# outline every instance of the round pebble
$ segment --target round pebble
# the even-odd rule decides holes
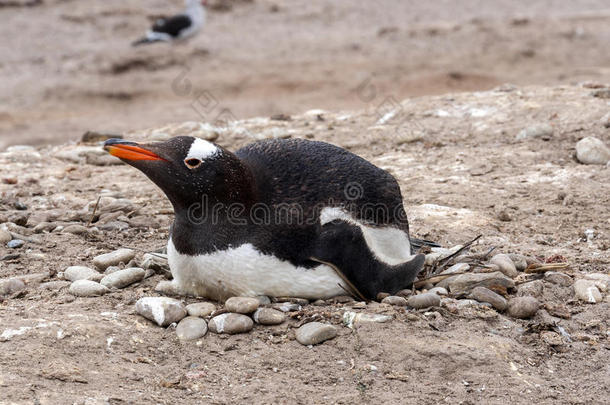
[[[102,279],[103,275],[93,269],[83,266],[71,266],[64,270],[64,279],[68,280],[73,282],[79,280],[85,280],[98,281]]]
[[[15,239],[11,240],[6,244],[8,248],[16,249],[17,248],[21,248],[25,243],[23,240],[19,239]]]
[[[121,270],[117,271],[107,275],[102,278],[100,282],[103,285],[109,288],[115,288],[119,289],[124,288],[132,284],[140,281],[144,279],[146,273],[143,269],[134,267]]]
[[[573,286],[576,297],[580,300],[584,302],[591,303],[596,303],[601,302],[602,298],[601,294],[594,281],[590,280],[579,279],[575,282]]]
[[[135,257],[135,251],[128,249],[123,248],[115,251],[97,256],[93,260],[93,264],[100,270],[104,270],[110,266],[115,266],[122,262],[123,263],[127,263]]]
[[[557,272],[546,272],[544,275],[544,280],[548,282],[562,286],[571,286],[574,282],[572,278],[568,275],[563,273]]]
[[[525,256],[518,254],[508,254],[508,256],[514,264],[516,268],[516,270],[521,272],[525,270],[527,267],[527,259]]]
[[[505,254],[497,254],[490,260],[490,264],[494,264],[498,267],[499,271],[508,277],[513,278],[517,276],[518,272],[515,265],[509,256]]]
[[[488,289],[484,287],[475,287],[472,291],[472,297],[480,302],[486,302],[492,305],[495,309],[499,311],[503,311],[507,308],[508,304],[506,299],[493,291]]]
[[[251,318],[243,314],[231,313],[225,313],[212,318],[209,322],[208,326],[211,331],[218,334],[222,333],[233,334],[246,333],[253,329],[253,322]]]
[[[225,308],[230,312],[242,314],[249,314],[255,311],[259,306],[259,301],[257,298],[245,297],[230,297],[225,303]]]
[[[23,290],[26,288],[25,283],[21,279],[13,277],[13,278],[0,279],[0,296],[10,295]]]
[[[394,296],[389,296],[384,298],[381,302],[381,303],[393,305],[398,306],[405,306],[407,305],[407,301],[404,297]]]
[[[11,236],[10,232],[6,231],[7,230],[0,229],[0,244],[5,244],[12,240],[12,236]]]
[[[522,319],[526,319],[530,318],[535,315],[538,310],[540,305],[539,301],[535,298],[530,296],[524,296],[522,297],[516,297],[509,300],[508,305],[508,313],[511,317]]]
[[[316,345],[337,336],[337,329],[332,325],[319,322],[311,322],[301,326],[301,327],[296,330],[296,340],[303,345]]]
[[[270,308],[259,308],[253,313],[253,318],[255,322],[263,325],[277,325],[283,323],[285,320],[285,315],[283,312]]]
[[[178,324],[176,328],[176,333],[178,337],[182,340],[191,340],[198,339],[204,336],[208,332],[208,327],[206,321],[198,317],[191,316],[187,316],[181,320]]]
[[[434,287],[427,292],[432,293],[434,293],[438,295],[442,295],[444,296],[448,295],[448,290],[442,287]]]
[[[82,225],[79,225],[76,224],[67,226],[63,229],[63,233],[68,233],[76,235],[81,235],[86,234],[89,232],[88,228]]]
[[[441,299],[439,295],[435,293],[428,292],[422,294],[411,296],[407,301],[407,306],[417,309],[440,306]]]
[[[538,298],[542,296],[544,288],[544,284],[542,280],[536,280],[521,284],[518,288],[517,296],[530,296]]]
[[[88,280],[77,280],[72,283],[69,288],[69,292],[74,295],[84,297],[99,296],[103,295],[109,291],[109,289],[101,284],[94,281]]]
[[[139,314],[163,327],[167,326],[184,318],[188,314],[182,302],[172,298],[164,297],[142,297],[136,303],[136,310]]]
[[[204,318],[209,316],[216,310],[216,306],[214,304],[207,302],[202,302],[200,303],[195,303],[187,305],[186,308],[188,315],[194,317],[199,317]]]
[[[595,164],[604,165],[610,161],[610,148],[604,144],[604,142],[597,138],[593,137],[586,137],[576,143],[576,157],[581,163],[588,164]]]

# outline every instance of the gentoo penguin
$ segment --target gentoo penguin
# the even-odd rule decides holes
[[[157,42],[169,42],[190,37],[199,31],[205,23],[206,12],[204,7],[208,0],[185,0],[186,9],[183,13],[167,18],[161,18],[157,20],[146,34],[146,36],[132,43],[135,46]]]
[[[141,171],[163,191],[173,206],[175,214],[167,249],[174,285],[181,293],[223,300],[231,296],[288,296],[312,299],[323,299],[349,292],[366,299],[374,299],[379,292],[394,293],[412,283],[424,264],[424,255],[413,255],[408,224],[398,183],[390,174],[351,152],[328,143],[299,139],[259,141],[246,146],[233,153],[218,145],[198,138],[182,136],[163,142],[143,144],[116,139],[107,140],[103,146],[108,152]]]

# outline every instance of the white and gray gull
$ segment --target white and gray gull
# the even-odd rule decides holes
[[[196,34],[203,26],[205,22],[206,12],[205,10],[206,0],[185,0],[186,10],[182,13],[171,17],[158,19],[144,37],[132,43],[133,46],[136,46],[158,42],[171,42],[187,38]]]

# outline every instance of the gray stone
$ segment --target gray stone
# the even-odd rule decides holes
[[[105,275],[111,274],[121,270],[121,268],[117,266],[110,266],[105,269],[104,274]]]
[[[448,290],[442,287],[434,287],[427,292],[432,293],[439,295],[443,295],[444,296],[448,295]]]
[[[381,302],[382,303],[397,306],[405,306],[407,305],[407,301],[405,298],[397,296],[389,296],[384,298]]]
[[[585,279],[593,281],[598,289],[602,292],[607,292],[610,286],[610,275],[602,273],[590,273],[585,275]]]
[[[176,333],[179,339],[184,340],[191,340],[198,339],[205,336],[208,330],[208,327],[206,321],[198,317],[188,316],[181,320],[178,324],[176,328]]]
[[[5,245],[9,248],[15,249],[17,248],[21,248],[25,243],[25,241],[20,239],[15,239],[11,240]]]
[[[388,315],[365,313],[358,313],[351,311],[346,311],[343,315],[343,323],[350,328],[353,328],[354,325],[369,323],[385,323],[390,321],[394,318]]]
[[[136,303],[136,311],[142,316],[164,327],[179,321],[188,315],[185,307],[181,302],[175,299],[166,297],[142,297]]]
[[[604,144],[604,142],[594,137],[586,137],[576,143],[576,157],[581,163],[588,164],[606,165],[610,160],[610,148]]]
[[[517,296],[530,296],[538,298],[542,296],[544,288],[544,284],[542,280],[536,280],[521,284],[518,288]]]
[[[283,312],[292,312],[301,310],[302,308],[300,305],[291,303],[276,303],[272,305],[273,308],[279,310]]]
[[[576,297],[580,300],[587,303],[598,303],[602,301],[602,296],[594,281],[592,280],[580,279],[575,282],[573,286]]]
[[[108,288],[94,281],[88,280],[76,280],[70,285],[69,290],[70,293],[76,296],[86,297],[95,296],[100,296],[105,294],[109,292]]]
[[[260,305],[267,305],[271,304],[271,299],[267,296],[262,295],[256,297],[258,300]]]
[[[434,293],[427,292],[422,294],[411,296],[407,301],[407,306],[417,309],[421,309],[431,307],[440,306],[441,300],[440,296],[438,294]]]
[[[472,291],[472,297],[480,302],[486,302],[491,304],[496,310],[501,311],[506,310],[508,304],[506,299],[500,295],[484,287],[475,287]]]
[[[494,272],[490,273],[471,273],[452,276],[438,283],[437,286],[445,288],[453,294],[459,295],[469,293],[474,287],[481,286],[491,289],[495,287],[498,287],[506,289],[514,288],[514,281],[503,274],[499,272]]]
[[[522,140],[530,138],[536,138],[549,139],[553,134],[553,127],[549,124],[543,123],[541,124],[536,124],[523,129],[517,134],[516,139],[518,140]]]
[[[166,295],[174,296],[178,295],[182,295],[182,292],[178,285],[171,281],[165,280],[161,280],[156,286],[154,290],[159,293]]]
[[[78,235],[88,234],[90,230],[86,227],[82,225],[69,225],[64,228],[62,232],[64,233],[68,233]]]
[[[277,325],[283,323],[285,320],[285,315],[283,312],[270,308],[259,308],[253,313],[253,318],[255,322],[263,325]]]
[[[209,316],[216,310],[216,306],[214,304],[207,302],[202,302],[198,303],[195,303],[187,305],[186,309],[189,315],[192,316],[204,318]]]
[[[65,279],[73,282],[79,280],[89,280],[98,282],[102,279],[103,275],[93,269],[83,266],[70,266],[65,270],[63,274]]]
[[[296,330],[296,340],[303,345],[316,345],[337,336],[337,329],[333,325],[317,322],[311,322],[301,326],[301,327]]]
[[[7,230],[0,229],[0,244],[4,245],[8,243],[8,242],[12,240],[12,236],[11,236],[10,232],[6,231]]]
[[[544,275],[544,281],[545,281],[562,286],[571,286],[574,282],[572,278],[568,275],[560,272],[546,272]]]
[[[115,251],[97,256],[93,260],[93,264],[100,270],[104,270],[110,266],[115,266],[121,263],[127,263],[135,257],[135,251],[128,249],[122,248]]]
[[[518,254],[508,254],[508,256],[514,264],[516,268],[516,270],[520,272],[524,271],[527,267],[528,266],[527,259],[525,256]]]
[[[534,316],[538,310],[540,305],[539,301],[535,298],[530,296],[524,296],[522,297],[516,297],[509,300],[508,305],[508,313],[511,317],[522,319],[526,319],[530,318]]]
[[[498,266],[499,271],[508,277],[513,278],[519,274],[517,270],[515,265],[509,256],[505,254],[498,254],[491,258],[489,263]]]
[[[259,306],[259,302],[257,298],[247,297],[230,297],[225,303],[225,308],[230,312],[238,313],[243,314],[249,314],[255,311]]]
[[[253,320],[246,315],[234,313],[225,313],[214,317],[210,320],[208,326],[211,331],[218,334],[222,333],[233,334],[245,333],[250,331],[253,327]]]
[[[117,271],[107,275],[102,278],[100,282],[103,285],[109,288],[115,288],[119,289],[124,288],[132,284],[140,281],[144,279],[146,272],[140,268],[134,267],[121,270]]]
[[[0,296],[4,296],[11,295],[15,293],[19,292],[25,289],[26,287],[25,283],[21,279],[14,277],[10,278],[0,279]]]

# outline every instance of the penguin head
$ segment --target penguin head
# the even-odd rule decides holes
[[[106,140],[103,147],[109,153],[141,171],[164,192],[176,210],[188,209],[194,204],[208,203],[217,204],[246,203],[250,200],[253,188],[251,173],[234,154],[218,145],[202,139],[188,136],[180,136],[161,142],[141,144],[134,142],[117,139]]]

